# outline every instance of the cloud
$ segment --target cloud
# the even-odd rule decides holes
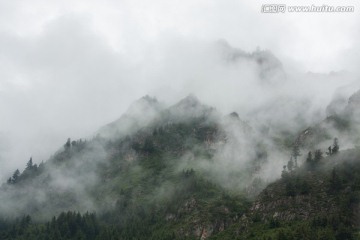
[[[6,1],[0,0],[0,107],[2,116],[0,120],[0,131],[6,138],[7,145],[0,155],[3,172],[11,172],[16,168],[21,168],[32,154],[36,163],[45,160],[69,137],[78,138],[91,136],[100,127],[116,119],[127,109],[131,102],[149,93],[171,104],[192,92],[209,105],[213,105],[225,113],[237,110],[242,117],[277,96],[311,97],[310,107],[305,106],[310,112],[314,112],[328,101],[338,86],[353,81],[354,77],[307,76],[306,71],[325,71],[348,69],[353,72],[359,55],[357,45],[359,21],[358,14],[262,14],[259,9],[267,2],[201,1],[181,1],[169,2],[164,0],[152,1],[78,1],[74,3],[70,1]],[[241,49],[249,55],[258,47],[270,50],[282,62],[289,81],[279,87],[265,86],[253,83],[258,81],[258,67],[254,62],[242,60],[231,64],[225,61],[218,43],[218,39],[225,39],[232,47]],[[355,5],[356,12],[360,5],[352,0],[348,5]],[[306,4],[311,2],[293,1],[294,4]],[[337,1],[330,4],[342,4]],[[268,119],[260,115],[259,119]]]
[[[18,162],[23,161],[33,154],[38,161],[42,160],[59,146],[70,136],[79,138],[89,135],[102,125],[116,118],[127,106],[131,102],[130,97],[139,94],[128,78],[132,70],[123,70],[128,68],[119,55],[113,52],[109,46],[88,27],[86,23],[74,16],[65,16],[49,23],[41,35],[34,37],[22,37],[15,34],[3,33],[0,37],[0,46],[1,50],[0,59],[3,68],[0,85],[1,89],[0,104],[4,118],[1,119],[1,131],[13,140],[12,146],[21,151],[13,151],[9,158]],[[32,147],[26,147],[27,143]]]

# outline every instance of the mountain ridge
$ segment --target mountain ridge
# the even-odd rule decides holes
[[[332,228],[329,224],[335,222],[346,224],[355,216],[352,212],[340,213],[349,197],[354,197],[352,205],[356,209],[358,205],[358,167],[357,160],[360,155],[356,149],[344,151],[329,156],[317,162],[302,155],[298,160],[295,168],[289,163],[300,156],[299,150],[286,148],[275,141],[271,142],[271,135],[265,135],[240,118],[236,112],[223,116],[214,108],[201,103],[194,95],[189,95],[173,105],[165,108],[154,98],[146,96],[135,102],[120,119],[130,119],[128,115],[144,116],[142,107],[155,109],[142,125],[135,122],[126,134],[117,132],[118,120],[114,122],[108,136],[99,134],[91,140],[67,140],[63,147],[47,161],[38,165],[30,158],[23,173],[15,171],[12,177],[0,189],[0,198],[4,204],[0,206],[0,215],[8,218],[0,227],[0,239],[21,239],[25,233],[36,239],[36,232],[48,238],[57,232],[65,239],[74,239],[77,232],[64,229],[61,224],[73,227],[73,219],[85,219],[92,231],[79,227],[79,231],[90,239],[112,238],[137,239],[252,239],[265,238],[276,239],[281,235],[292,236],[304,228],[303,238],[312,232],[307,226],[320,217],[326,227],[314,226],[319,236],[343,234],[354,236],[357,225],[353,224],[343,229]],[[269,182],[262,176],[266,170],[276,176],[274,168],[281,169],[283,158],[292,155],[283,171],[281,179]],[[10,226],[18,226],[14,218],[29,214],[33,223],[26,216],[23,220],[27,227],[17,227],[23,231],[13,233]],[[326,213],[333,213],[331,220],[322,216]],[[311,149],[327,143],[320,140]],[[337,175],[342,179],[339,186]],[[93,216],[86,212],[97,212]],[[274,156],[282,160],[276,162]],[[51,223],[54,228],[47,228]]]

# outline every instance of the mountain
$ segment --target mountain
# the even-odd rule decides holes
[[[358,228],[359,230],[360,190],[360,149],[353,149],[329,156],[318,161],[309,161],[300,167],[291,170],[283,171],[282,178],[270,184],[261,192],[241,219],[231,227],[220,233],[213,239],[359,239]]]
[[[327,157],[312,149],[314,157],[308,157],[293,145],[287,148],[270,133],[265,134],[241,118],[241,114],[234,112],[224,116],[214,108],[202,103],[195,95],[190,95],[169,107],[165,107],[154,98],[146,96],[134,102],[123,116],[99,130],[93,139],[68,141],[48,160],[38,165],[30,158],[23,173],[17,170],[0,189],[0,239],[352,239],[357,236],[360,181],[359,149],[340,150],[336,140]],[[313,147],[329,144],[319,138]],[[286,164],[280,177],[285,158]]]
[[[359,133],[360,133],[359,123],[360,121],[360,90],[351,95],[347,100],[338,97],[330,103],[326,110],[328,114],[327,118],[315,125],[307,128],[300,133],[296,141],[298,144],[308,148],[308,147],[313,146],[313,148],[316,148],[318,144],[321,144],[327,141],[331,141],[333,137],[337,137],[350,144],[350,147],[354,147],[360,143]]]
[[[359,123],[360,121],[360,90],[359,90],[351,96],[350,97],[348,101],[348,103],[344,110],[346,114],[348,114],[350,118],[351,118],[357,123]]]
[[[253,64],[258,72],[259,79],[261,79],[261,83],[270,84],[270,85],[274,84],[276,85],[281,83],[286,80],[286,74],[283,67],[281,62],[271,51],[258,49],[252,53],[248,53],[240,49],[234,48],[227,42],[224,40],[218,42],[218,46],[222,54],[224,59],[227,63],[231,64],[244,63],[242,62]]]
[[[153,98],[147,95],[136,101],[137,102],[132,103],[128,110],[117,120],[101,128],[97,133],[100,136],[106,138],[115,138],[122,137],[127,134],[131,134],[153,121],[163,108],[156,98]]]
[[[241,194],[230,193],[217,182],[212,181],[213,164],[221,164],[217,151],[222,148],[231,138],[221,124],[221,117],[214,108],[204,105],[193,95],[189,95],[174,105],[162,110],[161,105],[156,99],[146,96],[132,104],[127,112],[116,121],[99,130],[98,135],[93,139],[72,141],[68,139],[64,146],[47,161],[38,166],[30,159],[25,170],[21,173],[16,171],[1,188],[0,197],[3,203],[0,207],[0,215],[8,219],[29,215],[35,223],[49,221],[53,216],[75,218],[93,218],[86,215],[80,215],[76,213],[96,212],[98,221],[110,228],[114,235],[121,238],[152,239],[171,238],[188,238],[199,237],[206,238],[221,231],[238,219],[248,206],[248,200]],[[42,224],[33,226],[45,236],[49,236],[54,233],[48,229],[44,230]],[[11,232],[1,232],[2,239],[11,238]],[[240,126],[244,124],[238,117],[233,125]],[[55,219],[53,225],[63,220]],[[94,236],[86,235],[90,239]],[[244,128],[239,127],[239,132]],[[102,231],[108,231],[107,227]],[[22,236],[20,232],[16,236]]]

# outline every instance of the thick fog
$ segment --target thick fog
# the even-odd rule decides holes
[[[326,116],[326,106],[339,94],[351,95],[352,91],[359,89],[359,71],[357,65],[360,59],[360,17],[358,13],[360,5],[357,1],[347,1],[346,5],[355,6],[355,13],[291,13],[267,14],[261,13],[261,7],[266,1],[159,1],[50,1],[0,1],[0,180],[5,181],[17,167],[22,170],[31,155],[36,163],[46,160],[65,143],[66,139],[90,138],[104,125],[120,117],[135,100],[145,95],[156,96],[163,104],[171,105],[190,93],[225,114],[236,111],[240,118],[260,125],[264,122],[293,125],[298,123],[289,120],[299,119],[296,114],[302,109],[304,124],[316,121]],[[314,4],[308,1],[291,1],[295,5]],[[344,5],[343,1],[328,1],[329,5]]]

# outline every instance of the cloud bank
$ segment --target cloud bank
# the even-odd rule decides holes
[[[69,138],[91,137],[101,126],[118,118],[135,99],[147,94],[153,95],[170,105],[192,92],[208,104],[225,113],[236,110],[243,119],[257,119],[259,123],[271,121],[278,125],[296,117],[291,110],[300,102],[306,117],[319,111],[319,118],[326,113],[320,109],[329,103],[336,89],[358,80],[357,63],[360,59],[360,50],[358,46],[360,17],[356,12],[360,9],[356,0],[346,3],[355,6],[355,14],[301,14],[267,15],[260,12],[263,2],[205,1],[177,1],[173,2],[163,1],[79,1],[75,3],[68,1],[50,1],[0,1],[0,107],[1,111],[0,126],[0,179],[4,179],[16,168],[21,168],[29,157],[33,155],[35,163],[45,160]],[[274,56],[274,64],[279,60],[284,75],[277,75],[267,84],[262,81],[259,53],[268,53],[269,49]],[[269,111],[259,111],[267,103],[273,103],[277,97],[277,104],[268,104]],[[311,4],[310,1],[293,1],[294,4]],[[332,5],[341,5],[341,1],[331,1]],[[333,73],[328,72],[343,70],[347,72]]]

